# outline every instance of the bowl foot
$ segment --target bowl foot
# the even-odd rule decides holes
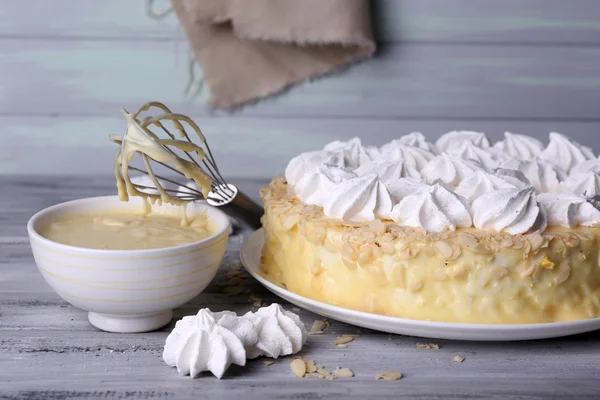
[[[172,310],[151,314],[138,314],[126,315],[104,314],[89,312],[88,317],[90,323],[101,330],[118,333],[136,333],[153,331],[167,325],[171,320],[173,316]]]

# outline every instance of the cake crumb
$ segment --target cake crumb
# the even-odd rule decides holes
[[[459,355],[455,355],[453,359],[456,362],[462,363],[465,359],[466,358]]]
[[[395,371],[385,371],[385,372],[378,374],[376,377],[377,380],[399,380],[403,378],[403,376],[401,372]]]
[[[337,344],[336,346],[340,348],[347,348],[348,346],[347,344],[343,343],[341,344]]]
[[[274,361],[270,360],[267,360],[263,361],[263,364],[266,366],[270,366],[274,364]]]

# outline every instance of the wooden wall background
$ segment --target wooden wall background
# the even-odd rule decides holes
[[[600,0],[375,0],[374,5],[380,49],[378,57],[335,76],[302,85],[285,95],[231,114],[206,110],[203,98],[188,100],[182,93],[187,80],[188,48],[173,16],[158,22],[145,16],[145,0],[0,0],[0,123],[3,139],[0,148],[0,174],[110,174],[115,147],[107,140],[107,134],[123,132],[123,122],[118,110],[121,105],[131,109],[154,98],[194,117],[206,133],[226,176],[266,178],[282,171],[288,159],[299,152],[317,148],[331,140],[362,136],[367,143],[380,144],[408,131],[419,130],[433,138],[451,129],[485,130],[493,138],[499,138],[505,129],[544,137],[551,130],[565,132],[600,152]],[[158,1],[159,8],[169,3]]]

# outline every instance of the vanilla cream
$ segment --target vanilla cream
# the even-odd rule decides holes
[[[171,247],[199,241],[213,235],[216,230],[215,223],[204,214],[195,215],[184,218],[178,215],[155,213],[146,213],[142,210],[130,209],[123,210],[107,210],[90,214],[83,214],[71,216],[52,222],[41,230],[41,236],[58,243],[84,248],[110,250],[133,250],[150,249]]]

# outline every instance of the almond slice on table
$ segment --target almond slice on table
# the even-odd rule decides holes
[[[378,380],[399,380],[403,378],[403,376],[401,372],[397,371],[384,371],[384,372],[377,375],[376,378]]]
[[[300,378],[304,377],[307,371],[306,365],[303,359],[299,358],[295,358],[297,359],[292,360],[290,364],[290,367],[292,371],[296,376]]]
[[[347,378],[354,377],[354,375],[353,371],[348,368],[344,368],[336,367],[336,368],[333,372],[333,373],[336,377],[343,378]]]

